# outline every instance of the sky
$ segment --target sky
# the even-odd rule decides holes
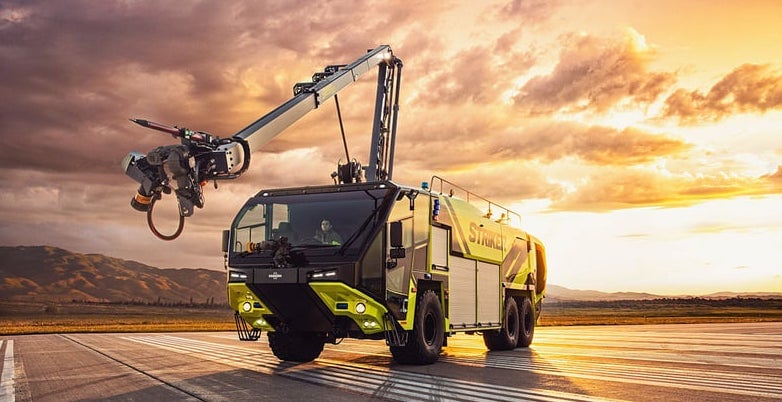
[[[169,136],[134,125],[128,118],[142,118],[228,137],[291,97],[293,83],[304,81],[327,65],[352,62],[368,49],[387,43],[404,63],[394,181],[416,185],[436,174],[521,213],[524,229],[545,241],[551,283],[575,289],[649,292],[664,295],[782,291],[782,28],[782,3],[775,1],[672,0],[486,1],[203,1],[145,0],[65,1],[3,0],[0,9],[0,245],[51,245],[82,253],[99,253],[161,267],[224,268],[220,237],[246,199],[262,188],[326,184],[344,152],[333,102],[325,103],[254,154],[249,171],[237,180],[205,187],[206,206],[187,219],[183,236],[169,243],[157,239],[148,230],[145,216],[128,206],[139,185],[123,173],[119,162],[129,151],[145,152],[177,142]],[[351,157],[367,163],[375,79],[365,77],[339,94]],[[173,231],[174,198],[156,204],[161,232]]]

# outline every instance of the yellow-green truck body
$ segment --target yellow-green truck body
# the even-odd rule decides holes
[[[539,240],[517,227],[518,215],[436,177],[431,186],[427,182],[420,188],[407,187],[389,181],[261,191],[246,203],[224,236],[224,247],[228,255],[228,299],[237,316],[237,328],[242,339],[256,339],[262,330],[268,332],[272,349],[282,360],[309,361],[318,356],[325,342],[335,343],[342,338],[386,339],[396,360],[403,363],[432,364],[449,336],[458,332],[482,333],[489,349],[508,349],[529,345],[545,291],[545,248]],[[321,221],[329,220],[343,241],[321,244],[315,235]]]

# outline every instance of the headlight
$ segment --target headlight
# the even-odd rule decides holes
[[[252,303],[248,302],[244,302],[242,305],[242,310],[245,312],[250,312],[252,309]]]
[[[364,328],[374,328],[378,327],[379,324],[376,321],[372,320],[365,320],[363,323]]]
[[[361,314],[363,314],[366,310],[366,305],[363,303],[360,302],[356,304],[355,309],[356,313]]]
[[[310,274],[310,278],[313,279],[326,279],[336,277],[338,271],[334,270],[329,270],[327,271],[314,272]]]
[[[247,280],[248,276],[248,274],[244,272],[238,271],[230,271],[229,274],[229,282],[243,282]]]

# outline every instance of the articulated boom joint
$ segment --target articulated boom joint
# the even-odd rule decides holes
[[[222,180],[238,178],[249,166],[249,150],[245,142],[235,138],[221,139],[204,132],[194,131],[184,128],[172,127],[141,119],[130,120],[144,127],[168,133],[181,140],[181,144],[162,146],[154,149],[146,155],[136,152],[129,153],[122,161],[123,169],[128,176],[141,183],[137,193],[131,200],[131,206],[138,211],[147,212],[148,224],[155,235],[164,240],[173,240],[181,233],[185,218],[193,215],[195,207],[200,208],[204,207],[203,186],[210,180]],[[173,190],[177,198],[180,221],[177,231],[172,235],[162,235],[154,226],[151,215],[156,201],[162,198],[162,194],[170,194]]]

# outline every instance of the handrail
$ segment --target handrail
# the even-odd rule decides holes
[[[475,205],[474,199],[477,199],[486,203],[488,207],[485,217],[487,218],[491,218],[493,213],[492,209],[493,207],[501,211],[501,216],[495,222],[507,224],[511,220],[511,216],[514,216],[519,224],[521,223],[521,215],[518,213],[489,200],[445,179],[435,175],[432,178],[430,182],[431,191],[441,195],[445,194],[443,190],[445,184],[446,185],[451,186],[448,190],[448,196],[452,197],[455,195],[454,188],[465,194],[465,201],[474,205]],[[437,181],[439,184],[439,191],[435,191]]]

